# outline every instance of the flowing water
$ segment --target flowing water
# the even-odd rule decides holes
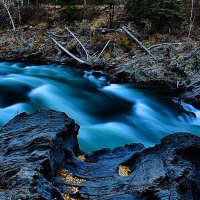
[[[26,112],[31,113],[39,109],[53,109],[66,112],[72,118],[81,126],[79,134],[79,142],[82,150],[86,152],[104,147],[109,147],[111,148],[128,143],[142,143],[146,146],[151,146],[158,142],[160,138],[171,133],[176,132],[185,131],[200,135],[200,112],[187,104],[182,104],[185,109],[189,111],[195,112],[197,117],[195,118],[181,110],[177,105],[168,100],[173,95],[162,89],[150,88],[143,86],[131,84],[109,84],[103,77],[95,78],[91,73],[68,67],[64,67],[57,65],[35,65],[24,63],[18,63],[0,62],[0,125],[3,125],[16,115],[22,112]]]

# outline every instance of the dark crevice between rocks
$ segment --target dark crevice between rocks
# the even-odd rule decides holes
[[[141,153],[139,152],[134,153],[136,154],[132,154],[134,155],[130,157],[132,158],[130,158],[124,162],[119,165],[126,166],[130,169],[130,173],[132,173],[135,169],[137,164],[138,165],[141,161]]]

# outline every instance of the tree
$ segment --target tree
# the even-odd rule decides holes
[[[115,12],[115,3],[116,5],[115,0],[107,0],[106,2],[109,6],[109,19],[108,28],[111,28],[109,29],[113,28],[113,23]]]
[[[7,12],[10,19],[11,24],[14,32],[15,34],[16,30],[15,25],[13,19],[9,10],[9,3],[11,2],[6,2],[5,0],[1,0],[0,2],[1,2],[6,10],[6,12]]]
[[[153,28],[156,29],[162,30],[165,28],[172,29],[174,24],[181,21],[186,15],[187,1],[185,0],[133,0],[128,0],[125,7],[127,14],[127,15],[129,19],[134,21],[137,23],[139,23],[144,20],[150,20],[152,23]]]

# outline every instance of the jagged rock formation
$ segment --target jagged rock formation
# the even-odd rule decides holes
[[[151,148],[145,149],[142,144],[133,144],[122,147],[115,148],[114,150],[107,149],[103,149],[87,155],[86,154],[84,162],[75,160],[66,163],[65,167],[70,174],[71,172],[75,176],[85,180],[82,184],[76,184],[64,181],[59,178],[55,178],[56,185],[63,193],[70,192],[66,190],[66,186],[73,186],[78,187],[77,194],[70,193],[71,197],[82,199],[135,199],[139,200],[154,199],[179,199],[183,200],[194,199],[200,199],[200,160],[199,156],[200,150],[200,138],[188,133],[175,133],[177,134],[170,135],[162,139],[161,143]]]
[[[112,150],[108,149],[103,149],[87,154],[80,151],[77,139],[79,126],[64,113],[53,111],[39,111],[30,115],[23,113],[17,116],[6,125],[0,129],[0,199],[49,199],[47,200],[55,199],[59,200],[66,199],[134,199],[138,200],[157,199],[178,199],[185,200],[192,199],[196,200],[200,199],[200,137],[187,133],[176,133],[161,139],[161,143],[147,149],[141,144],[132,144],[122,147],[118,147]]]
[[[0,129],[0,199],[15,199],[19,200],[30,199],[47,199],[58,198],[62,199],[60,192],[49,181],[59,167],[60,168],[67,155],[73,157],[72,153],[78,153],[79,149],[77,139],[77,137],[79,126],[64,113],[53,111],[39,111],[30,115],[23,113],[17,116]]]

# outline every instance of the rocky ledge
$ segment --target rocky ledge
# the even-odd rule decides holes
[[[32,114],[21,113],[0,129],[0,199],[50,199],[134,199],[138,200],[157,199],[200,199],[200,138],[194,135],[187,133],[176,133],[163,138],[160,143],[151,148],[146,148],[141,144],[133,144],[127,145],[113,149],[103,149],[87,154],[80,151],[77,139],[79,126],[64,113],[53,111],[39,111]]]
[[[151,85],[168,87],[168,88],[177,92],[177,96],[182,100],[191,104],[196,108],[200,108],[200,75],[199,77],[200,69],[200,48],[195,45],[190,45],[181,43],[177,43],[173,44],[168,43],[166,44],[156,45],[150,49],[156,58],[156,61],[149,55],[140,54],[129,60],[128,61],[118,65],[110,72],[110,78],[112,82],[120,82],[143,83]]]

